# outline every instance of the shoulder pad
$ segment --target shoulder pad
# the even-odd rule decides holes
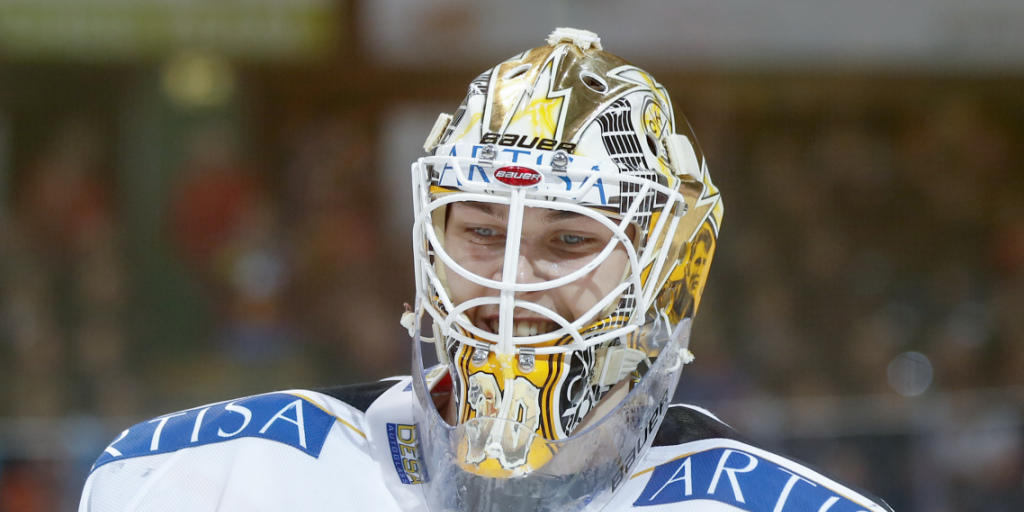
[[[653,446],[667,446],[681,444],[702,439],[721,438],[743,440],[741,436],[729,426],[704,409],[688,405],[674,404],[669,408],[653,442]]]
[[[386,391],[400,382],[400,380],[386,379],[374,382],[342,385],[315,390],[321,393],[332,397],[342,401],[351,406],[365,413],[371,404],[375,401]]]

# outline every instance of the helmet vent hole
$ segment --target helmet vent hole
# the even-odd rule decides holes
[[[651,133],[646,134],[646,139],[648,146],[651,151],[653,155],[658,156],[659,154],[657,141]]]
[[[517,78],[524,74],[530,69],[531,65],[529,64],[523,64],[516,67],[511,70],[505,75],[504,79],[509,80]]]
[[[583,71],[580,76],[582,82],[589,88],[599,93],[605,93],[608,89],[608,85],[602,78],[591,72]]]

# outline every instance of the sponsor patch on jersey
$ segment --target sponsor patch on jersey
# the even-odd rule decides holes
[[[717,448],[691,454],[655,467],[649,481],[633,505],[637,507],[659,505],[696,500],[712,500],[728,504],[753,512],[812,510],[823,512],[858,512],[869,508],[815,481],[800,475],[781,465],[741,450],[726,448]]]
[[[418,432],[416,425],[405,424],[387,423],[386,427],[388,440],[393,463],[400,480],[405,484],[420,484],[427,480],[426,468],[423,464],[420,455]]]
[[[93,465],[93,470],[107,463],[127,458],[173,452],[183,448],[227,441],[245,437],[253,437],[276,441],[297,449],[314,458],[318,458],[329,431],[336,418],[304,398],[286,393],[269,393],[170,414],[137,424],[124,431],[104,451]]]

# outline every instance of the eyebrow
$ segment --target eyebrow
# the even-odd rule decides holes
[[[490,203],[476,202],[463,202],[459,205],[475,209],[484,213],[502,220],[506,220],[507,216],[507,210],[496,210]]]
[[[563,210],[552,210],[546,215],[546,219],[549,221],[571,220],[579,218],[586,217],[583,215],[575,212]]]

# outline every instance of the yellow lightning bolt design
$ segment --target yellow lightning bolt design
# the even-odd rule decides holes
[[[530,124],[533,128],[533,136],[548,138],[555,138],[560,111],[563,103],[563,97],[550,98],[546,97],[536,97],[531,99],[525,107],[518,110],[512,119],[513,123],[529,115]]]
[[[547,138],[557,138],[559,125],[564,101],[568,91],[551,91],[555,83],[549,79],[553,72],[555,62],[552,58],[545,65],[534,84],[534,89],[528,102],[514,113],[510,121],[509,126],[515,125],[522,126],[518,121],[528,117],[528,125],[531,129],[533,136]],[[548,87],[537,87],[538,84],[548,83]]]

